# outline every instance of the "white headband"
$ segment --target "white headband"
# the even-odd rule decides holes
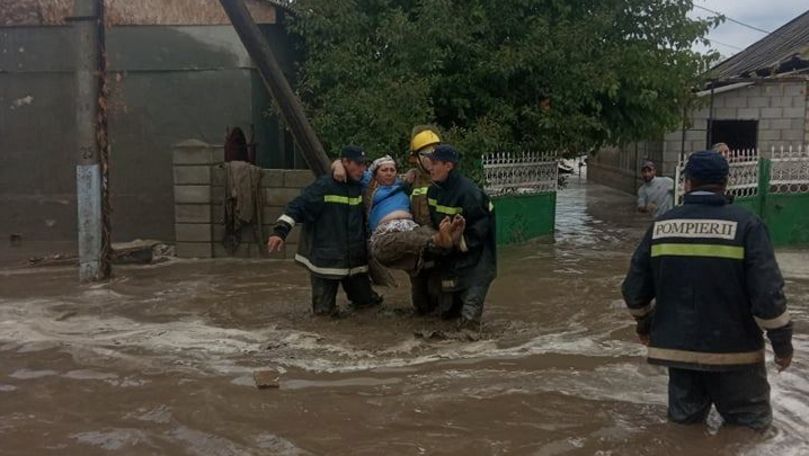
[[[396,163],[394,159],[389,155],[384,156],[379,158],[373,161],[369,169],[373,176],[377,170],[377,169],[383,165],[389,164],[395,167]]]

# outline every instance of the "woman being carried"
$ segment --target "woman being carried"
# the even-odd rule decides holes
[[[403,270],[411,274],[417,274],[423,266],[425,251],[451,248],[458,243],[465,227],[465,220],[460,215],[451,220],[448,216],[441,222],[438,232],[429,226],[419,226],[414,220],[410,209],[409,184],[398,178],[396,164],[392,157],[386,155],[374,161],[361,181],[366,187],[364,198],[368,216],[371,256],[385,267]],[[333,165],[335,178],[340,178],[341,173],[339,161]]]

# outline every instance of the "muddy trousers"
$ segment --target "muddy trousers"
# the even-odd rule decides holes
[[[451,293],[446,293],[441,290],[441,276],[439,272],[434,269],[423,269],[416,274],[410,275],[411,293],[411,302],[417,314],[424,315],[431,313],[438,308],[444,295],[451,297]]]
[[[440,284],[441,280],[440,275],[433,269],[426,269],[431,262],[428,257],[434,252],[430,252],[429,242],[436,232],[433,228],[426,226],[420,226],[412,230],[406,231],[392,231],[373,235],[371,243],[371,253],[374,259],[387,268],[406,270],[410,276],[412,305],[417,313],[423,315],[430,313],[438,307],[442,293]]]
[[[765,363],[760,363],[741,370],[725,371],[703,371],[675,368],[669,368],[669,383],[668,387],[669,397],[668,416],[671,421],[682,424],[703,423],[706,419],[712,404],[716,405],[717,410],[727,424],[745,426],[757,429],[767,428],[773,419],[770,403],[770,387],[767,380]]]
[[[400,269],[412,274],[418,273],[423,265],[425,252],[428,248],[428,244],[436,231],[429,226],[420,226],[412,230],[406,231],[391,231],[373,235],[371,239],[371,254],[383,266],[394,269]]]
[[[483,312],[485,300],[491,281],[484,281],[473,285],[465,289],[446,294],[439,307],[439,312],[444,319],[455,318],[459,316],[467,320],[478,322],[481,320]]]
[[[348,298],[355,306],[364,307],[376,305],[382,303],[382,299],[372,288],[368,274],[358,274],[340,279],[330,279],[321,277],[314,274],[310,274],[310,278],[312,295],[312,306],[314,314],[319,315],[328,315],[336,312],[336,295],[338,290],[338,286],[341,285]]]

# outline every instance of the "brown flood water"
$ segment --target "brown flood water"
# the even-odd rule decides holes
[[[559,194],[556,243],[537,243],[502,249],[499,274],[489,295],[481,341],[422,339],[413,333],[448,328],[442,321],[411,315],[406,287],[383,291],[387,299],[381,308],[354,312],[335,320],[310,317],[307,274],[293,263],[248,261],[176,261],[148,267],[119,267],[109,285],[78,286],[74,269],[0,270],[0,454],[240,455],[245,454],[493,454],[575,455],[746,454],[809,455],[809,343],[807,317],[809,294],[809,251],[779,251],[796,329],[794,366],[780,375],[770,366],[775,424],[765,435],[722,426],[714,412],[707,426],[680,427],[665,422],[666,371],[646,364],[618,291],[630,254],[648,221],[632,213],[633,199],[600,186],[574,184]],[[280,389],[256,390],[252,373],[267,367],[280,371]]]

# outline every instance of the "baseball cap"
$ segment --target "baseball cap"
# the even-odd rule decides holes
[[[359,163],[366,163],[367,159],[364,151],[361,147],[353,145],[348,145],[342,149],[340,157],[346,159]]]
[[[454,147],[448,144],[440,144],[431,152],[423,155],[433,160],[442,161],[447,162],[458,163],[460,159],[460,155]]]
[[[707,150],[693,152],[689,158],[684,171],[687,178],[708,184],[715,183],[723,183],[728,176],[729,172],[729,166],[727,161],[724,156],[713,151]]]

